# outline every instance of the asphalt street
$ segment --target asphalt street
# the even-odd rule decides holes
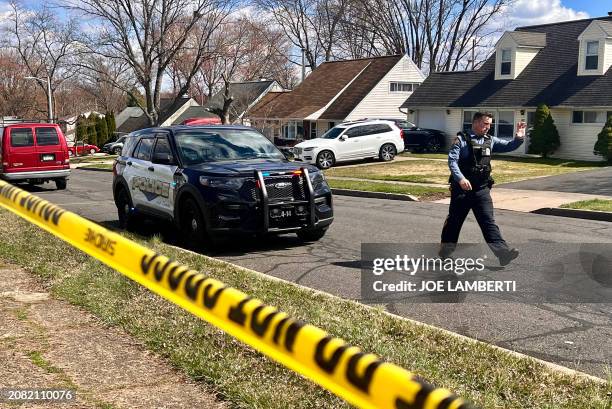
[[[270,275],[349,299],[361,300],[361,243],[437,243],[448,205],[335,196],[335,220],[327,235],[317,243],[304,245],[293,234],[258,241],[247,238],[227,243],[228,249],[210,255]],[[386,309],[395,314],[440,327],[480,340],[605,378],[612,361],[612,303],[580,304],[528,302],[483,302],[479,300],[460,303],[423,303],[385,302]],[[553,243],[612,243],[612,229],[610,223],[506,211],[496,211],[496,218],[507,241],[536,249],[541,245]],[[41,188],[30,188],[31,192],[80,215],[112,228],[118,226],[111,190],[112,173],[74,170],[66,191],[56,191],[54,185],[48,184]],[[482,235],[471,214],[463,227],[461,242],[482,243]],[[176,233],[172,229],[151,223],[143,228],[142,235],[160,234],[169,243],[178,244]],[[527,273],[539,255],[527,252],[513,263]],[[492,273],[499,271],[499,267],[489,267]]]

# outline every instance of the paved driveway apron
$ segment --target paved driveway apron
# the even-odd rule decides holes
[[[568,174],[538,178],[517,182],[508,183],[497,185],[500,187],[512,189],[533,190],[562,192],[612,196],[612,166],[606,168],[588,171],[582,171]]]
[[[336,219],[327,235],[318,243],[303,245],[293,234],[262,241],[247,239],[229,242],[230,250],[212,256],[267,274],[346,298],[360,300],[360,247],[362,242],[379,243],[436,243],[449,206],[440,204],[356,198],[335,196]],[[612,360],[610,341],[612,337],[612,304],[544,304],[522,303],[406,304],[394,303],[385,305],[386,309],[396,314],[441,327],[523,353],[603,377]],[[612,230],[609,223],[498,210],[495,217],[509,243],[570,243],[593,242],[612,243]],[[110,187],[112,175],[108,173],[74,170],[66,192],[53,189],[37,189],[36,194],[95,221],[111,227],[116,226],[117,218]],[[461,242],[482,243],[481,233],[471,214],[463,227]],[[141,233],[146,235],[161,234],[166,241],[176,244],[176,235],[170,228],[160,232],[160,224],[148,223]],[[527,270],[532,262],[527,255],[522,255],[515,263]]]

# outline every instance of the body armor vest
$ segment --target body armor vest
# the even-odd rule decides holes
[[[483,143],[479,143],[477,137],[473,137],[464,132],[457,135],[461,137],[466,141],[469,150],[469,154],[467,158],[459,160],[458,164],[460,169],[463,174],[470,182],[473,186],[483,186],[488,184],[492,184],[491,173],[491,159],[492,147],[491,138],[488,134],[483,137]]]

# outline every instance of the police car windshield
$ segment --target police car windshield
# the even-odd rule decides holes
[[[258,158],[269,159],[285,159],[284,155],[264,136],[254,131],[231,129],[196,129],[179,131],[174,135],[178,151],[184,165],[191,165],[210,162],[254,159]]]
[[[333,127],[321,136],[321,138],[328,139],[335,139],[347,128],[339,127]]]

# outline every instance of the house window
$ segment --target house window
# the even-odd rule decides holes
[[[302,121],[289,121],[282,126],[282,135],[283,139],[297,140],[301,140],[304,136],[304,132],[303,125]]]
[[[511,73],[511,50],[509,49],[503,49],[501,53],[501,61],[500,74],[503,75],[510,75]]]
[[[582,123],[605,123],[608,116],[612,114],[612,112],[600,111],[572,111],[572,122],[577,124]]]
[[[390,92],[412,92],[415,88],[413,83],[403,82],[390,82]]]
[[[314,139],[317,138],[317,123],[316,121],[312,121],[310,124],[310,139]]]
[[[598,66],[599,42],[600,41],[586,41],[586,51],[585,70],[597,70]]]
[[[498,114],[497,136],[501,138],[512,138],[514,135],[514,111],[499,111]]]
[[[464,111],[463,127],[463,131],[468,133],[471,129],[472,125],[472,121],[473,115],[477,112],[475,111]]]

